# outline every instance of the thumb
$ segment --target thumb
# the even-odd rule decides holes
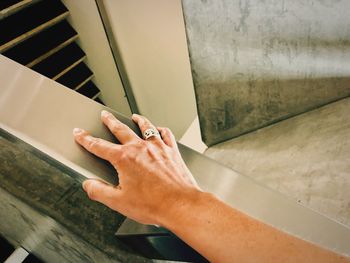
[[[83,188],[86,193],[91,200],[97,201],[104,204],[113,209],[114,204],[117,202],[120,194],[120,190],[117,188],[100,180],[96,179],[88,179],[83,182]]]

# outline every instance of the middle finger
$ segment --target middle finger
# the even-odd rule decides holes
[[[128,126],[118,120],[114,115],[107,111],[103,110],[101,113],[101,118],[103,122],[109,129],[119,141],[123,144],[140,139]]]

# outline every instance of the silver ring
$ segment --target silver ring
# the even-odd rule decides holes
[[[154,128],[150,128],[146,129],[143,133],[143,138],[146,140],[152,137],[159,137],[160,139],[160,135],[158,131],[159,130],[157,130]]]

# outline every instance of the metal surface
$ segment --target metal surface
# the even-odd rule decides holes
[[[206,259],[171,232],[164,228],[153,225],[142,225],[128,218],[121,225],[116,233],[117,237],[130,247],[139,252],[147,258],[159,259],[163,259],[175,261],[196,262],[198,263],[203,262],[208,262]]]
[[[117,237],[126,244],[146,257],[154,259],[164,259],[173,261],[190,262],[208,262],[206,259],[171,232],[161,227],[150,225],[142,225],[130,219],[126,219],[118,230],[116,234]]]
[[[116,65],[119,73],[128,102],[132,113],[139,113],[138,105],[137,104],[131,86],[129,79],[124,66],[116,40],[113,35],[113,34],[108,17],[106,13],[104,2],[103,0],[95,0],[103,23],[104,29],[106,33],[113,56]]]
[[[165,229],[164,228],[153,225],[147,225],[139,224],[135,221],[130,219],[126,219],[118,230],[116,234],[120,237],[124,236],[137,235],[149,235],[147,236],[157,235],[161,236],[162,235],[166,235],[170,232]]]
[[[305,1],[215,0],[200,1],[196,0],[183,0],[183,6],[199,117],[203,141],[210,146],[238,136],[350,95],[350,57],[349,46],[350,40],[349,17],[350,0]]]
[[[102,161],[83,150],[73,141],[72,132],[73,127],[80,127],[89,130],[93,135],[115,141],[100,121],[100,111],[105,107],[70,90],[0,55],[0,127],[6,130],[83,175],[87,177],[99,177],[111,182],[115,182],[115,172]],[[350,229],[345,226],[309,209],[282,195],[261,185],[248,177],[241,175],[194,151],[184,146],[179,145],[183,158],[199,184],[204,190],[212,192],[233,207],[257,219],[296,236],[345,255],[350,255]],[[140,135],[136,125],[126,117],[111,111],[122,121],[128,125]]]

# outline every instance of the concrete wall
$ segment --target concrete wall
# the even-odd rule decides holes
[[[263,184],[292,198],[316,211],[344,224],[350,227],[350,138],[350,97],[320,108],[280,122],[270,126],[211,147],[206,151],[206,155],[231,168],[258,181]]]
[[[125,115],[130,115],[131,113],[130,109],[117,68],[114,61],[112,54],[96,4],[95,0],[63,0],[63,2],[70,11],[70,16],[68,20],[78,33],[79,35],[79,39],[78,43],[87,54],[87,64],[94,73],[95,76],[93,80],[101,91],[101,98],[107,106]]]
[[[184,11],[199,113],[199,117],[203,139],[207,145],[212,145],[260,128],[350,95],[350,35],[349,18],[350,0],[335,0],[319,1],[307,0],[303,1],[215,0],[200,1],[196,0],[183,0]]]
[[[195,101],[189,62],[182,8],[180,0],[142,0],[131,0],[127,1],[119,0],[103,0],[102,2],[105,8],[110,27],[118,47],[121,61],[125,70],[138,107],[141,114],[145,115],[158,125],[170,127],[179,139],[192,122],[196,115]]]

